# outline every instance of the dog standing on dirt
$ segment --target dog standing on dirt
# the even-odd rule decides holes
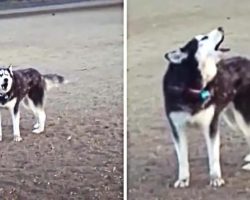
[[[21,141],[20,130],[19,123],[20,125],[20,117],[19,106],[22,101],[23,105],[31,110],[35,116],[36,121],[33,127],[33,133],[40,133],[44,131],[45,125],[46,116],[44,108],[45,92],[52,87],[56,86],[65,82],[64,77],[54,74],[50,74],[42,75],[36,70],[32,68],[16,70],[12,70],[12,65],[7,68],[0,68],[0,108],[8,108],[11,114],[13,125],[14,141]],[[2,139],[2,135],[1,116],[0,119],[0,142]]]
[[[197,122],[201,125],[206,139],[208,154],[210,178],[210,184],[217,187],[225,184],[221,174],[220,157],[220,139],[219,128],[220,116],[227,117],[225,110],[232,109],[235,122],[239,129],[244,134],[249,145],[250,146],[250,74],[250,59],[239,56],[229,57],[231,58],[220,59],[221,51],[219,47],[224,38],[224,32],[222,28],[219,28],[206,35],[196,37],[183,47],[176,51],[168,53],[164,56],[170,61],[169,67],[164,77],[164,91],[166,114],[172,130],[172,134],[179,163],[179,172],[178,179],[175,183],[174,187],[187,187],[190,179],[186,135],[184,128],[187,121]],[[248,163],[241,168],[246,170],[250,170],[250,153],[243,159]],[[233,127],[235,126],[229,120],[225,120]]]
[[[173,187],[185,187],[189,186],[190,177],[186,134],[184,129],[187,122],[196,122],[201,126],[206,139],[209,160],[210,180],[210,184],[213,186],[220,186],[224,184],[224,181],[221,176],[220,155],[219,151],[220,147],[220,138],[218,133],[217,135],[217,124],[212,123],[214,118],[215,108],[216,105],[213,104],[206,108],[202,109],[200,108],[204,101],[210,98],[207,91],[203,91],[204,87],[217,75],[217,69],[216,62],[220,60],[221,52],[219,48],[224,39],[224,30],[220,27],[204,35],[199,35],[195,37],[183,47],[169,53],[165,54],[165,58],[169,61],[168,69],[163,80],[163,90],[165,102],[165,108],[167,117],[172,131],[172,135],[178,160],[179,167],[178,178]]]

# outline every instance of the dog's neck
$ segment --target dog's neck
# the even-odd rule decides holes
[[[5,93],[0,93],[0,103],[3,104],[4,104],[13,97],[14,89],[15,79],[13,78],[11,87],[9,91]]]
[[[204,88],[211,80],[213,80],[217,73],[217,65],[216,67],[217,60],[213,59],[215,58],[209,57],[204,61],[204,62],[199,65],[199,69],[201,73],[202,79],[202,84]]]
[[[7,103],[10,98],[10,93],[9,92],[7,93],[2,94],[4,93],[1,94],[0,92],[0,102],[2,105],[6,103],[6,101]]]

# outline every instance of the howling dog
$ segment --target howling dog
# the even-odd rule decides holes
[[[220,27],[204,35],[199,35],[195,37],[184,46],[176,50],[165,54],[165,58],[169,61],[169,64],[163,80],[163,89],[165,104],[166,115],[172,130],[172,136],[174,143],[179,166],[178,178],[174,185],[176,187],[186,187],[189,185],[190,177],[188,155],[187,138],[186,140],[185,126],[187,122],[195,122],[202,126],[201,127],[205,136],[208,150],[210,177],[210,184],[213,186],[220,186],[224,184],[224,181],[221,176],[220,156],[219,152],[220,140],[218,132],[217,134],[218,114],[215,115],[216,102],[213,102],[210,106],[203,108],[204,102],[208,100],[210,95],[207,90],[203,90],[211,80],[212,81],[217,74],[218,69],[216,64],[220,59],[221,55],[223,52],[220,46],[224,39],[224,30]]]
[[[227,117],[225,110],[231,109],[234,117],[235,124],[245,136],[250,147],[250,61],[248,58],[237,56],[226,58],[221,58],[222,54],[226,49],[219,48],[224,39],[224,30],[220,27],[207,34],[197,36],[180,49],[166,54],[165,56],[169,63],[169,67],[164,77],[163,85],[164,91],[166,114],[170,124],[171,128],[179,165],[179,171],[178,178],[174,186],[177,187],[188,187],[190,178],[186,134],[184,130],[185,124],[189,121],[199,123],[205,136],[207,145],[210,177],[210,185],[218,187],[224,184],[224,179],[222,178],[220,160],[220,139],[219,128],[220,116]],[[241,167],[249,171],[250,165],[249,163]],[[250,153],[243,159],[250,163]],[[230,120],[225,121],[232,125]]]
[[[45,94],[46,90],[50,89],[51,87],[55,87],[65,82],[64,77],[56,74],[48,74],[42,75],[36,70],[32,68],[16,70],[12,70],[12,66],[0,68],[0,107],[4,108],[8,108],[11,114],[13,125],[14,141],[21,141],[20,130],[19,123],[20,125],[20,115],[19,108],[21,101],[25,107],[30,109],[33,113],[36,121],[33,127],[33,133],[40,133],[44,131],[45,125],[46,116],[44,108]],[[0,120],[0,142],[2,139],[2,134],[1,117]]]

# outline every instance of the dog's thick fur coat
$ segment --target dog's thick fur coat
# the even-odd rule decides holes
[[[174,187],[188,187],[190,178],[186,134],[184,129],[186,122],[197,122],[201,127],[206,139],[208,153],[210,180],[211,186],[220,186],[224,184],[221,173],[220,156],[220,137],[218,127],[221,115],[231,102],[236,123],[250,144],[250,108],[249,104],[250,100],[250,60],[242,57],[233,57],[225,59],[220,59],[219,47],[224,38],[224,33],[221,27],[205,35],[196,37],[189,42],[183,47],[176,51],[168,53],[165,56],[170,63],[167,71],[164,77],[163,84],[163,89],[165,102],[166,114],[170,124],[171,128],[179,165],[178,179],[175,183]],[[202,101],[199,97],[200,91],[209,91],[210,96],[206,101]],[[244,159],[250,162],[250,154]],[[249,170],[249,165],[242,167]]]
[[[26,69],[22,69],[13,71],[11,66],[8,68],[0,68],[0,107],[7,108],[9,109],[12,117],[13,125],[13,132],[15,141],[21,141],[20,130],[19,126],[20,120],[20,116],[19,107],[21,102],[34,113],[36,121],[33,127],[33,133],[40,133],[44,131],[45,125],[46,116],[44,108],[44,102],[45,94],[46,90],[53,86],[56,86],[64,82],[64,78],[60,75],[52,74],[41,75],[38,71],[32,68]],[[2,140],[2,134],[1,119],[0,122],[0,140]]]

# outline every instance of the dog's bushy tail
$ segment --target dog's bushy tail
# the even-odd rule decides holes
[[[67,82],[63,76],[56,74],[47,74],[43,75],[43,77],[45,81],[46,86],[46,90],[50,90],[52,88],[57,87],[62,84],[66,84]]]

